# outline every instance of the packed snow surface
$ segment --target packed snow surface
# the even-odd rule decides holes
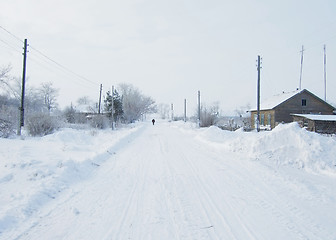
[[[336,141],[334,136],[324,136],[305,131],[295,124],[281,125],[269,132],[227,132],[214,127],[198,129],[189,123],[177,122],[173,123],[157,121],[154,126],[149,122],[140,123],[131,127],[117,130],[86,130],[64,129],[48,136],[37,138],[0,139],[0,239],[104,239],[108,240],[141,239],[165,240],[180,239],[239,239],[243,240],[250,239],[319,239],[323,240],[336,239]]]

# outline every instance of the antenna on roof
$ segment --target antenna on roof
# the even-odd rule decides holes
[[[326,102],[327,98],[327,94],[326,81],[326,45],[324,45],[324,99]]]
[[[301,90],[302,83],[302,79],[303,65],[303,57],[304,47],[302,44],[302,50],[300,51],[301,53],[301,60],[300,75],[299,90]]]
[[[261,131],[260,130],[260,73],[261,65],[260,67],[261,63],[261,58],[258,54],[257,67],[258,76],[257,83],[257,118],[256,120],[257,132]]]

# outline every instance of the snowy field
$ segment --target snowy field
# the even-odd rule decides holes
[[[157,121],[156,125],[146,122],[115,131],[107,130],[85,130],[65,129],[41,138],[30,137],[0,140],[0,239],[104,239],[109,240],[142,239],[146,240],[203,239],[229,240],[233,239],[284,240],[293,239],[336,240],[336,136],[323,136],[300,129],[296,124],[281,125],[270,132],[226,132],[215,127],[196,129],[189,123],[178,122],[172,123]]]

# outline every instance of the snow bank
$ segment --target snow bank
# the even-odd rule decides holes
[[[260,161],[266,164],[274,164],[278,166],[290,166],[315,173],[320,173],[336,175],[336,159],[335,155],[336,149],[336,138],[333,136],[326,136],[307,131],[301,128],[295,123],[289,124],[281,124],[271,131],[259,132],[244,132],[240,129],[234,132],[224,131],[214,126],[204,129],[193,130],[197,132],[195,138],[204,143],[210,145],[219,150],[224,150],[241,153],[245,155],[246,159]]]
[[[23,222],[51,200],[56,198],[59,193],[70,189],[71,185],[87,179],[93,174],[97,168],[113,155],[118,148],[123,146],[141,130],[142,126],[139,125],[132,128],[127,128],[116,131],[106,130],[87,130],[63,129],[53,134],[39,138],[28,137],[24,140],[18,139],[0,139],[0,207],[0,236],[3,231],[15,228],[18,224]]]

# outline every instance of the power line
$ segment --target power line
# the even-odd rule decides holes
[[[56,61],[51,58],[37,49],[30,45],[30,49],[34,50],[35,51],[43,57],[60,68],[60,69],[73,75],[80,79],[85,81],[91,84],[96,85],[98,84],[94,82],[75,72],[68,68]],[[17,40],[23,43],[23,42],[19,37],[12,33],[8,30],[0,25],[0,28]],[[10,46],[11,45],[2,40],[6,45]],[[12,45],[11,48],[14,48]]]
[[[25,42],[20,39],[20,38],[13,34],[11,32],[0,25],[0,28],[6,32],[17,40],[21,43],[23,43]]]
[[[21,54],[21,52],[17,50],[18,49],[7,42],[1,39],[0,40],[1,42],[5,44],[8,48],[9,49],[11,49],[13,51],[20,52]]]
[[[60,68],[67,72],[68,72],[85,81],[92,84],[96,85],[98,84],[80,75],[68,68],[52,59],[45,54],[35,48],[31,46],[29,47],[34,50],[42,56],[59,67]]]

